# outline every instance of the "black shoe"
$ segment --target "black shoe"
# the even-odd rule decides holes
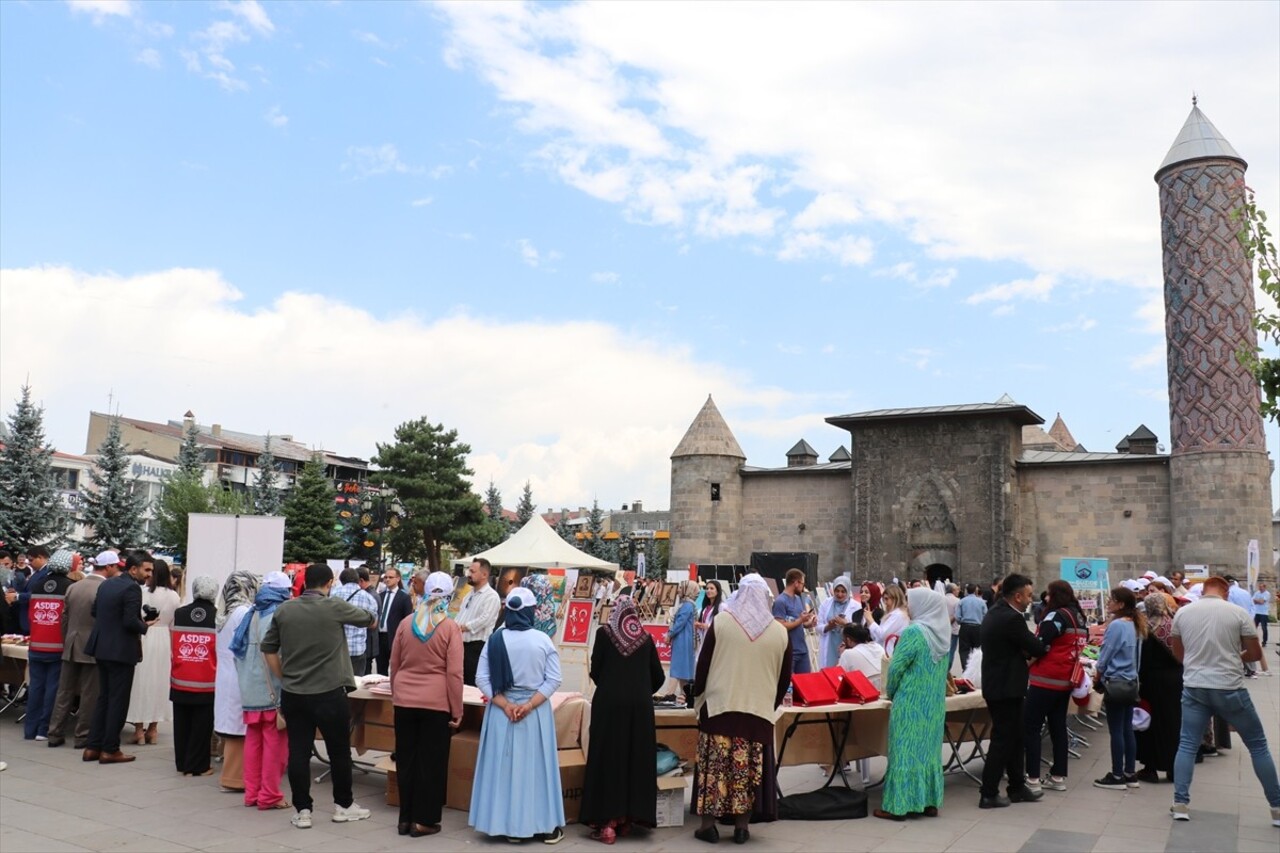
[[[1127,789],[1127,785],[1123,776],[1117,776],[1109,771],[1105,776],[1092,782],[1095,787],[1111,790],[1118,790],[1122,791]]]
[[[984,796],[980,797],[979,809],[991,809],[1007,807],[1011,805],[1011,801],[1008,797],[998,794],[993,797],[988,797]]]
[[[544,844],[553,845],[560,843],[565,838],[563,828],[557,826],[554,831],[550,833],[543,834],[540,839]]]
[[[750,836],[749,828],[735,828],[733,835],[733,840],[735,844],[744,844],[749,840]]]
[[[1142,768],[1135,773],[1134,776],[1138,782],[1157,783],[1161,782],[1159,772],[1153,769],[1147,768]]]
[[[65,737],[50,736],[47,741],[47,746],[51,748],[59,747],[65,744]]]
[[[713,825],[705,829],[699,829],[694,831],[694,837],[698,840],[714,844],[719,842],[719,834],[717,826]]]
[[[1008,791],[1008,797],[1009,801],[1014,803],[1023,802],[1027,803],[1040,801],[1044,796],[1043,791],[1034,791],[1024,785],[1022,788]]]

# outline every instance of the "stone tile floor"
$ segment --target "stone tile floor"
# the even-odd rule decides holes
[[[219,792],[216,776],[196,779],[175,776],[163,726],[159,745],[126,748],[140,756],[133,764],[112,766],[82,763],[78,750],[24,741],[12,713],[0,718],[0,755],[10,766],[0,777],[0,850],[5,853],[73,851],[311,851],[512,850],[504,840],[481,837],[466,826],[466,814],[446,809],[442,834],[415,840],[395,834],[396,810],[383,804],[384,776],[356,774],[356,800],[374,811],[369,821],[334,825],[323,808],[310,831],[292,829],[288,811],[260,812],[242,807],[239,795]],[[1118,793],[1090,785],[1110,767],[1106,728],[1088,734],[1091,744],[1071,766],[1068,792],[1046,792],[1043,802],[980,812],[976,785],[963,775],[949,776],[941,816],[898,824],[875,819],[829,822],[780,822],[752,827],[750,851],[792,851],[1000,853],[1004,851],[1125,853],[1227,851],[1274,853],[1280,848],[1280,828],[1271,828],[1269,810],[1238,737],[1231,752],[1198,765],[1192,792],[1192,821],[1174,824],[1168,814],[1173,785],[1160,783]],[[694,818],[686,817],[686,825],[618,841],[617,849],[679,851],[707,849],[691,836]],[[1273,757],[1280,745],[1280,678],[1261,678],[1247,684],[1265,724]],[[784,768],[780,782],[788,794],[816,787],[825,779],[816,767]],[[558,850],[600,849],[582,826],[570,825]],[[328,781],[312,786],[317,803],[327,803]],[[884,764],[876,762],[872,774],[878,779]],[[879,792],[871,793],[871,808],[879,803]]]

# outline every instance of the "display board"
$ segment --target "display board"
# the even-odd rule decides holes
[[[233,571],[246,570],[261,575],[280,569],[283,563],[284,518],[277,516],[251,516],[191,513],[189,517],[185,572],[186,584],[184,603],[190,602],[191,579],[201,576],[209,576],[215,579],[220,589]]]

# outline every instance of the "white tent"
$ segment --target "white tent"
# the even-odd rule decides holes
[[[616,573],[619,569],[619,565],[599,559],[579,550],[562,539],[545,521],[541,516],[535,514],[523,527],[504,542],[488,550],[468,557],[464,562],[468,563],[477,558],[486,558],[494,567],[521,566],[536,568],[573,568]]]

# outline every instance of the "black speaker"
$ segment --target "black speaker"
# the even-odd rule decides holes
[[[784,584],[783,580],[787,571],[793,568],[798,568],[805,572],[807,586],[812,587],[817,583],[818,554],[806,552],[753,552],[751,556],[751,569],[765,577],[772,577],[777,581],[780,589]]]

